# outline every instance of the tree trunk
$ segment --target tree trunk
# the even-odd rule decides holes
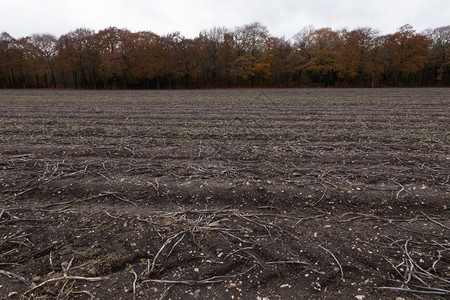
[[[66,85],[66,77],[64,71],[62,72],[63,84],[63,88],[64,88],[68,87]]]
[[[93,84],[93,88],[96,89],[97,89],[96,82],[97,81],[95,73],[95,68],[92,72]]]
[[[53,70],[51,70],[51,77],[54,89],[55,87],[56,89],[56,82]]]
[[[84,69],[81,69],[82,79],[82,84],[84,89],[88,88],[87,87],[87,78],[85,74]]]
[[[45,87],[48,88],[49,88],[47,77],[47,75],[45,72],[44,77]]]
[[[11,72],[12,86],[14,89],[16,86],[14,73],[12,67],[10,71]]]
[[[78,89],[78,84],[77,75],[76,71],[74,71],[72,77],[73,75],[73,84],[75,89]]]

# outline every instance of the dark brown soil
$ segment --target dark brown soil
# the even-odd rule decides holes
[[[343,89],[303,90],[269,90],[130,92],[1,90],[0,99],[0,298],[17,299],[368,299],[446,299],[450,294],[450,130],[450,89]]]

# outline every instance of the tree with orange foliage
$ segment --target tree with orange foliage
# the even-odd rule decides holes
[[[317,76],[317,81],[323,82],[325,86],[330,85],[334,86],[339,68],[338,58],[340,49],[342,42],[338,34],[330,28],[322,28],[310,32],[303,37],[301,43],[299,44],[302,55],[306,58],[304,65],[306,70],[311,72],[309,74],[310,80],[313,75]]]
[[[281,85],[286,86],[288,85],[290,65],[290,55],[293,49],[289,41],[283,38],[269,37],[266,48],[265,55],[266,61],[268,65],[269,70],[263,73],[271,76],[272,80],[272,85],[276,87],[280,87]]]
[[[97,74],[100,68],[100,60],[97,49],[97,42],[94,31],[84,28],[80,28],[58,38],[57,47],[58,54],[56,58],[55,68],[61,73],[63,80],[63,86],[67,88],[71,81],[74,88],[87,88],[91,87],[96,88]]]
[[[232,33],[226,32],[223,37],[223,42],[219,50],[218,55],[218,63],[219,67],[218,74],[224,76],[224,81],[226,82],[225,86],[230,87],[232,86],[232,65],[233,61],[237,58],[238,54],[235,46],[236,42],[235,41]]]
[[[372,57],[375,45],[375,40],[377,36],[377,32],[368,27],[364,28],[360,28],[350,31],[342,31],[342,45],[339,51],[339,62],[340,70],[338,76],[344,80],[346,88],[350,82],[356,81],[358,87],[360,87],[363,79],[369,77],[373,76],[374,70],[375,69],[373,57]]]
[[[161,72],[158,68],[158,60],[162,55],[161,50],[158,46],[159,41],[160,37],[156,34],[147,31],[145,32],[139,32],[135,34],[136,46],[136,50],[130,55],[131,63],[130,62],[131,68],[130,73],[137,78],[137,80],[142,82],[145,88],[150,88],[150,84],[153,79],[160,75]]]
[[[111,27],[95,32],[84,27],[62,35],[59,39],[47,34],[37,34],[15,40],[5,32],[0,35],[0,88],[36,87],[111,88],[156,88],[255,87],[267,87],[336,86],[370,87],[400,85],[419,86],[450,85],[450,26],[429,29],[424,33],[418,33],[409,25],[402,26],[396,33],[380,36],[372,28],[359,28],[349,31],[345,30],[335,31],[329,28],[316,29],[308,26],[294,36],[293,40],[271,36],[267,28],[260,23],[254,22],[231,30],[221,27],[203,31],[194,39],[186,38],[178,32],[160,36],[149,31],[133,33],[128,30]]]
[[[117,89],[117,82],[119,78],[122,79],[124,88],[128,87],[127,86],[128,73],[130,66],[130,57],[135,48],[135,41],[131,32],[125,29],[119,29],[115,27],[109,27],[109,28],[99,31],[96,36],[98,43],[98,50],[100,55],[102,68],[105,81],[108,78],[112,78],[112,85],[113,89]]]
[[[230,64],[230,73],[236,76],[236,81],[237,85],[250,78],[250,85],[254,87],[255,74],[264,77],[268,75],[269,69],[269,64],[265,60],[264,52],[265,52],[267,42],[269,35],[268,29],[259,22],[255,22],[237,28],[234,33],[234,37],[236,44],[237,53],[238,57]]]
[[[413,76],[423,69],[427,58],[429,47],[431,44],[431,40],[426,37],[425,35],[416,33],[411,25],[407,24],[399,28],[397,32],[386,36],[385,45],[387,53],[387,58],[390,63],[390,68],[393,74],[395,84],[398,86],[401,79],[405,76],[407,79],[408,85],[411,85]]]

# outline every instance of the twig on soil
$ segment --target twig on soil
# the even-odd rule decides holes
[[[104,178],[108,181],[112,180],[111,179],[99,172],[96,173],[96,174]]]
[[[48,179],[43,182],[44,185],[49,183],[59,178],[64,178],[73,177],[77,176],[81,174],[85,174],[87,171],[88,166],[86,165],[84,168],[84,169],[77,171],[71,173],[65,174],[62,172],[61,174],[57,175],[52,178]],[[56,173],[57,169],[56,169],[52,175]]]
[[[168,280],[148,279],[141,282],[143,283],[152,282],[156,283],[160,283],[179,284],[192,286],[195,285],[199,285],[208,284],[219,283],[223,281],[225,279],[235,278],[243,275],[246,274],[252,270],[255,266],[250,267],[247,271],[237,274],[233,275],[227,275],[215,276],[201,280]]]
[[[391,287],[385,286],[381,286],[383,287],[374,287],[377,289],[383,289],[390,290],[407,292],[414,293],[422,294],[435,295],[450,295],[450,290],[441,289],[435,288],[427,288],[427,290],[414,290],[409,288]]]
[[[197,157],[198,158],[200,158],[201,154],[203,151],[203,147],[201,146],[199,147],[199,151]]]
[[[248,247],[240,248],[226,255],[223,259],[224,260],[225,260],[229,257],[241,251],[247,250],[251,250],[255,248],[252,246],[250,247]]]
[[[163,300],[166,295],[168,294],[169,290],[173,288],[175,285],[170,285],[162,294],[159,299],[159,300]]]
[[[66,297],[67,297],[71,294],[73,287],[73,282],[70,288],[69,286],[69,291],[66,293],[65,294],[65,289],[69,282],[68,280],[64,281],[63,280],[63,284],[62,286],[59,290],[59,292],[57,298],[58,299],[59,299],[64,295]]]
[[[52,258],[52,251],[50,251],[49,258],[50,267],[53,271],[54,268]]]
[[[37,187],[33,187],[23,190],[20,192],[16,194],[15,194],[9,198],[5,199],[6,202],[11,201],[13,201],[19,196],[29,192],[35,189],[37,189]]]
[[[3,274],[4,275],[13,277],[26,284],[27,285],[29,284],[27,280],[23,277],[14,273],[8,271],[0,270],[0,274]]]
[[[69,262],[67,266],[68,267],[61,266],[65,277],[66,275],[67,277],[67,273],[72,265],[74,258],[73,256],[72,258]]]
[[[422,232],[415,230],[396,224],[394,220],[373,215],[360,213],[344,213],[340,218],[350,214],[354,214],[357,216],[347,220],[343,220],[339,222],[348,222],[361,218],[371,218],[379,220],[386,223],[403,230],[414,233],[422,235],[428,235],[441,238],[450,238],[449,236],[441,235],[433,233],[423,232]]]
[[[24,293],[23,295],[25,295],[36,289],[37,289],[49,283],[62,280],[74,280],[93,281],[99,281],[104,280],[107,278],[99,277],[88,277],[76,276],[72,276],[64,275],[64,276],[53,278],[47,280],[33,287]]]
[[[396,194],[396,199],[400,198],[399,197],[399,194],[405,189],[403,185],[397,182],[391,178],[388,178],[396,184],[400,186],[401,188]]]
[[[136,293],[136,283],[138,279],[138,276],[134,270],[135,269],[131,269],[132,272],[134,276],[135,277],[132,285],[133,291],[133,299],[135,299]]]
[[[157,196],[160,197],[159,186],[159,184],[157,180],[155,180],[155,183],[149,182],[148,183],[153,187],[156,192]]]
[[[130,152],[133,156],[133,157],[135,156],[135,152],[136,146],[132,147],[132,149],[126,146],[124,146],[124,149]]]
[[[163,283],[176,284],[191,285],[189,286],[196,285],[208,284],[219,283],[223,281],[224,280],[217,280],[216,277],[213,277],[202,280],[197,280],[199,281],[193,280],[164,280],[152,279],[148,279],[141,282],[144,283],[151,282],[158,283]]]
[[[403,261],[401,264],[397,265],[397,266],[386,257],[383,256],[383,257],[394,269],[399,275],[405,279],[406,279],[402,273],[398,270],[398,266],[399,267],[405,264],[404,263]]]
[[[179,232],[166,240],[157,253],[153,259],[151,266],[146,270],[148,274],[144,274],[147,276],[149,276],[153,271],[154,270],[157,259],[165,247],[174,239],[180,235],[189,232],[189,230],[187,230]]]
[[[34,253],[25,257],[21,260],[20,259],[19,263],[22,263],[26,261],[31,258],[35,258],[44,253],[48,251],[50,251],[55,247],[60,244],[64,242],[64,240],[60,240],[62,241],[55,241],[50,245]]]
[[[271,265],[288,264],[294,264],[309,265],[309,263],[305,261],[274,261],[272,262],[267,262],[265,263]]]
[[[320,202],[322,201],[326,194],[327,190],[327,186],[325,184],[321,183],[324,188],[324,189],[323,193],[320,199],[310,205],[310,206],[314,207],[315,206]]]
[[[94,300],[95,298],[93,294],[86,290],[81,290],[83,291],[75,291],[71,293],[74,294],[85,294],[89,296],[91,300]]]
[[[116,219],[124,220],[124,218],[119,217],[111,215],[111,214],[106,211],[105,210],[105,214],[106,214],[110,217]]]
[[[318,245],[318,247],[329,253],[333,258],[336,262],[340,270],[341,274],[341,279],[344,283],[345,282],[343,269],[341,265],[334,254],[329,250],[320,245]]]
[[[4,237],[2,242],[0,242],[0,246],[1,246],[6,243],[10,240],[11,240],[17,237],[22,237],[22,238],[31,234],[23,235],[22,234],[29,230],[36,228],[34,227],[30,227],[32,228],[28,228],[21,230],[20,230],[6,237]]]
[[[241,238],[229,232],[235,230],[240,230],[238,229],[220,228],[202,227],[199,228],[199,229],[200,233],[202,231],[216,231],[229,236],[238,240],[241,242],[245,243],[249,243],[249,241]]]
[[[447,175],[447,177],[445,181],[441,183],[438,184],[442,185],[446,185],[449,181],[450,179],[450,175]]]
[[[408,243],[412,240],[411,238],[405,242],[404,248],[404,252],[411,264],[411,272],[413,271],[414,267],[416,268],[430,277],[444,282],[448,284],[450,284],[450,280],[448,279],[442,278],[438,276],[432,274],[426,270],[425,270],[412,259],[410,255],[407,246],[408,248]]]
[[[42,206],[36,208],[40,209],[47,208],[53,206],[69,205],[68,207],[70,207],[70,205],[75,204],[92,200],[104,197],[110,195],[108,194],[100,193],[97,195],[82,199],[77,199],[64,202],[54,203],[52,203]]]
[[[320,218],[326,215],[325,213],[322,214],[314,216],[301,218],[300,220],[295,223],[295,227],[296,226],[302,222],[307,220],[316,219]]]
[[[234,215],[243,219],[247,221],[258,225],[264,228],[267,232],[270,237],[272,237],[271,233],[269,229],[269,226],[273,226],[273,224],[271,225],[261,223],[246,217],[246,216],[236,211]]]
[[[102,193],[102,194],[109,195],[110,195],[124,202],[129,203],[135,206],[137,206],[137,204],[129,200],[122,196],[118,196],[117,193],[107,191]]]
[[[166,255],[169,256],[170,256],[173,251],[178,244],[183,240],[186,235],[187,234],[183,234],[181,238],[176,242],[174,244],[172,247],[172,248],[168,254]]]
[[[401,275],[405,282],[401,282],[403,287],[388,287],[390,286],[376,287],[379,289],[384,289],[391,290],[408,292],[416,294],[441,295],[450,295],[450,290],[430,286],[433,284],[430,282],[426,282],[426,279],[432,279],[440,281],[445,283],[445,285],[450,284],[450,280],[447,278],[443,278],[433,274],[428,271],[424,269],[417,263],[413,259],[408,248],[408,244],[413,240],[410,238],[403,243],[405,244],[401,247],[404,253],[403,260],[400,264],[396,266],[388,260],[396,271]],[[406,266],[405,274],[401,274],[398,269],[399,267],[404,265]],[[411,281],[413,278],[421,283],[422,285],[411,284]],[[438,260],[433,263],[432,269],[435,270],[435,264],[440,260],[440,256]],[[411,253],[415,253],[412,250]]]
[[[445,225],[433,219],[424,213],[422,211],[421,214],[425,216],[427,219],[436,224],[446,229],[450,230],[450,227],[448,227]]]

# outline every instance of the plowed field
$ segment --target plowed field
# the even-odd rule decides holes
[[[450,89],[293,89],[285,90],[126,91],[0,90],[0,298],[23,299],[382,299],[449,299],[450,289]]]

